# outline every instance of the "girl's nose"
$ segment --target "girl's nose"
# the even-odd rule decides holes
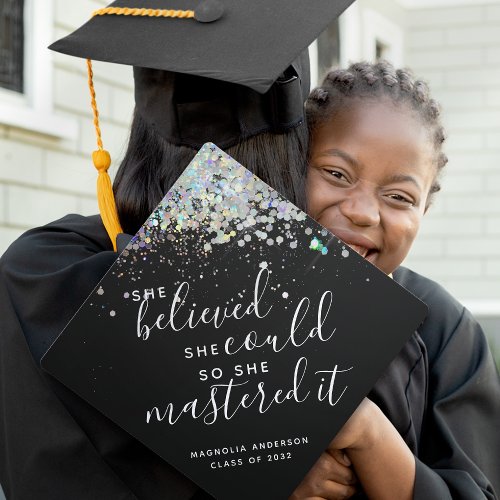
[[[368,189],[363,189],[359,186],[346,193],[346,197],[340,203],[340,212],[355,225],[360,226],[375,226],[379,224],[380,218],[379,203],[377,197],[374,193],[370,193]]]

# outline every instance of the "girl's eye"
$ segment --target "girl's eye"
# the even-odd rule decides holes
[[[337,181],[341,181],[343,183],[349,183],[349,179],[348,178],[342,171],[338,169],[324,168],[324,171],[329,178]]]
[[[388,194],[387,197],[394,203],[401,206],[413,206],[416,204],[415,203],[412,198],[408,197],[410,196],[403,195],[399,193],[391,193],[393,194]]]

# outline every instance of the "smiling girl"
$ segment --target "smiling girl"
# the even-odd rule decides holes
[[[427,318],[386,371],[295,492],[291,499],[331,499],[351,497],[381,499],[493,499],[500,486],[500,386],[499,377],[480,326],[465,309],[437,284],[400,266],[409,251],[434,194],[440,189],[439,174],[448,160],[442,151],[444,132],[440,121],[438,104],[431,98],[426,84],[413,78],[409,71],[396,69],[387,62],[353,64],[346,70],[336,70],[329,73],[321,86],[312,92],[306,104],[311,133],[307,187],[308,213],[369,261],[424,301],[430,307]]]

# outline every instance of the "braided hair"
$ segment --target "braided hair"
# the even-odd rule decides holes
[[[442,150],[445,134],[440,118],[440,105],[431,97],[428,85],[423,81],[415,79],[411,71],[407,69],[397,69],[390,63],[386,61],[380,61],[376,63],[360,62],[352,64],[346,69],[336,69],[329,72],[324,79],[321,86],[314,89],[306,102],[306,112],[310,131],[313,132],[316,127],[329,119],[335,111],[343,108],[350,99],[372,99],[380,97],[390,98],[394,103],[408,106],[413,111],[421,118],[422,122],[428,129],[436,153],[435,158],[436,174],[428,196],[429,204],[433,194],[441,189],[439,181],[440,173],[449,160]]]

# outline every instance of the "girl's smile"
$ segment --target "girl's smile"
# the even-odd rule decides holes
[[[421,219],[427,208],[428,194],[436,173],[433,145],[428,132],[415,113],[406,104],[398,105],[388,100],[376,101],[365,99],[356,99],[340,109],[327,121],[318,125],[313,132],[307,183],[308,213],[315,219],[361,255],[386,273],[392,273],[405,258],[417,234]]]

